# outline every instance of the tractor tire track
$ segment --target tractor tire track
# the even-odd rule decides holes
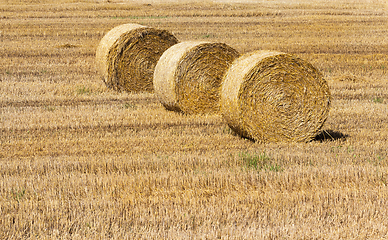
[[[157,103],[157,97],[135,98],[131,97],[122,98],[118,99],[117,98],[99,99],[77,99],[43,100],[31,100],[11,101],[13,100],[0,101],[0,108],[11,107],[37,107],[56,106],[61,107],[87,105],[100,105],[119,104],[123,104],[128,102],[132,104],[137,104],[146,105],[152,103]]]
[[[0,128],[0,133],[4,136],[21,135],[26,134],[33,135],[34,133],[38,133],[38,136],[48,136],[62,132],[68,134],[72,133],[76,134],[89,133],[94,133],[99,132],[110,133],[120,131],[126,131],[131,130],[137,132],[143,130],[163,130],[175,128],[182,128],[187,127],[192,128],[213,127],[222,126],[226,124],[223,122],[215,122],[206,123],[208,122],[192,123],[188,122],[182,123],[168,123],[156,122],[154,123],[138,123],[130,124],[132,123],[125,124],[113,123],[115,124],[97,125],[91,126],[87,125],[73,126],[60,126],[38,127],[14,128]]]

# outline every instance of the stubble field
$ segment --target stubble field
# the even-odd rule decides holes
[[[365,239],[388,238],[388,73],[388,35],[387,4],[383,1],[207,1],[201,3],[172,1],[71,1],[16,1],[0,0],[0,239],[282,239]],[[111,28],[124,23],[137,23],[170,31],[180,40],[203,40],[223,42],[243,53],[261,49],[281,51],[294,54],[310,62],[324,74],[332,94],[332,106],[322,133],[309,143],[257,143],[235,136],[220,115],[183,115],[165,110],[152,93],[131,94],[107,89],[95,70],[95,51],[100,40]]]

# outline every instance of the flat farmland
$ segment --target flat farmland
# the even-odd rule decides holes
[[[18,1],[0,0],[0,239],[381,239],[388,238],[388,36],[387,2],[383,1],[343,0],[337,1],[162,1],[108,1],[36,0]],[[332,94],[331,110],[322,131],[313,141],[306,143],[256,143],[235,135],[220,115],[185,115],[165,110],[153,93],[114,92],[105,86],[95,67],[95,51],[102,37],[114,27],[126,23],[135,23],[170,31],[181,41],[197,40],[227,43],[242,54],[261,49],[291,53],[310,62],[323,73]]]

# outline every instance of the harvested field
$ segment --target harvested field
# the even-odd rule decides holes
[[[0,4],[0,239],[282,239],[384,239],[388,234],[388,120],[388,52],[386,3],[382,1],[351,0],[329,1],[219,1],[189,2],[99,0],[75,1],[69,0],[51,1],[5,1]],[[117,92],[106,87],[95,67],[96,48],[105,34],[114,27],[128,22],[168,31],[181,41],[202,41],[223,42],[242,54],[255,50],[266,50],[289,53],[306,60],[322,72],[329,85],[332,99],[330,112],[320,135],[308,143],[256,143],[234,134],[220,115],[184,115],[166,110],[153,93]]]

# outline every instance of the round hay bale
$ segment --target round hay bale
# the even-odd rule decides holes
[[[100,42],[96,52],[96,60],[97,68],[107,87],[119,91],[124,90],[130,92],[153,92],[152,82],[153,74],[156,64],[163,52],[179,41],[170,33],[164,30],[160,30],[136,24],[123,24],[112,29],[104,36]]]
[[[216,43],[196,41],[188,41],[174,45],[164,52],[157,64],[155,69],[153,82],[156,94],[161,102],[168,110],[179,111],[189,114],[197,114],[218,113],[220,107],[219,102],[221,83],[225,73],[235,59],[239,56],[238,52],[229,46],[223,43]]]
[[[303,142],[313,139],[320,130],[327,118],[331,99],[329,88],[321,73],[309,63],[292,55],[278,52],[264,51],[256,51],[237,58],[225,75],[221,92],[221,113],[230,127],[241,136],[260,142],[294,141]]]

